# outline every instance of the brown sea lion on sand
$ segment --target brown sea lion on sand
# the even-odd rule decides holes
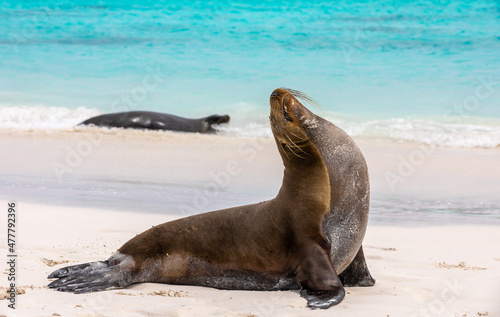
[[[340,277],[344,286],[373,286],[376,282],[371,276],[366,265],[361,244],[367,228],[369,210],[370,190],[368,171],[364,157],[357,145],[348,134],[330,122],[314,114],[301,105],[294,105],[295,100],[290,101],[297,116],[301,116],[300,121],[308,138],[316,147],[320,153],[328,172],[331,194],[329,211],[325,218],[323,225],[323,231],[329,243],[330,249],[330,256],[335,268],[336,272],[341,272]],[[298,91],[276,89],[273,94],[285,96],[291,94],[313,102],[309,97]]]
[[[154,130],[164,130],[199,133],[215,133],[216,131],[213,127],[214,124],[228,123],[230,119],[228,115],[218,116],[220,115],[214,115],[198,119],[192,119],[180,117],[174,115],[163,113],[144,111],[132,111],[128,112],[123,112],[100,115],[86,120],[78,125],[92,125],[102,127],[109,127],[128,128]]]
[[[126,243],[106,261],[94,262],[63,268],[52,273],[48,278],[59,278],[48,285],[58,290],[80,293],[123,287],[133,283],[146,282],[198,285],[227,289],[262,290],[280,290],[299,289],[311,308],[327,308],[340,302],[346,294],[336,271],[366,264],[360,248],[366,225],[368,186],[352,184],[360,179],[344,179],[341,183],[346,189],[331,186],[330,171],[326,168],[335,168],[334,162],[325,165],[323,157],[342,158],[342,153],[350,153],[344,158],[349,159],[358,152],[349,152],[345,148],[353,144],[341,142],[339,151],[327,146],[316,146],[315,142],[333,142],[322,138],[331,133],[329,125],[322,134],[324,122],[305,108],[294,96],[305,97],[293,90],[276,89],[270,97],[271,113],[270,118],[273,134],[285,167],[282,186],[276,198],[262,203],[221,210],[180,219],[156,226],[135,237]],[[339,206],[349,206],[347,201],[337,204],[330,203],[330,196],[343,200],[342,192],[354,193],[356,198],[362,198],[362,205],[350,201],[355,205],[354,209],[338,210]],[[366,165],[362,168],[355,164],[340,162],[341,167],[337,174],[342,179],[341,172],[361,168],[356,174],[366,173]],[[368,272],[365,265],[365,270],[353,270],[354,280],[366,280]],[[339,220],[344,229],[338,230],[332,220]],[[332,216],[332,212],[341,212],[341,217]],[[366,214],[361,216],[353,215],[359,212]],[[337,250],[339,254],[332,254],[332,250]],[[327,156],[333,150],[334,156]],[[344,239],[353,239],[353,243]]]

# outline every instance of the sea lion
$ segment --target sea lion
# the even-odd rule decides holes
[[[265,290],[281,290],[300,289],[310,308],[327,308],[340,302],[345,297],[345,291],[337,273],[342,269],[354,268],[346,278],[356,282],[368,274],[361,247],[366,216],[350,216],[349,213],[368,213],[366,202],[344,212],[349,214],[339,225],[348,227],[339,231],[331,221],[331,212],[337,212],[337,207],[348,203],[332,204],[330,197],[335,193],[340,192],[335,197],[342,200],[342,188],[332,189],[328,168],[336,168],[334,163],[325,164],[323,157],[341,158],[343,153],[350,153],[344,158],[351,159],[354,152],[317,145],[313,142],[332,142],[324,139],[331,132],[329,128],[323,129],[324,122],[305,108],[294,96],[307,99],[304,94],[291,90],[277,89],[271,94],[271,128],[285,167],[282,186],[276,198],[265,202],[206,213],[176,220],[152,228],[128,241],[107,260],[66,267],[53,272],[48,278],[59,278],[48,286],[61,291],[80,293],[123,287],[137,282],[155,282],[209,286],[224,289]],[[341,167],[337,174],[359,167],[350,163],[340,162]],[[357,193],[369,190],[365,185],[357,186]],[[340,185],[349,186],[357,180],[346,180]],[[340,142],[341,147],[352,146],[349,142]],[[331,261],[331,250],[338,250],[339,255],[334,254]],[[344,241],[342,234],[356,242]],[[366,173],[366,167],[357,174]],[[328,156],[331,151],[338,154]],[[336,245],[347,243],[347,247]],[[351,220],[354,225],[350,230]]]
[[[200,133],[216,133],[212,125],[226,123],[231,119],[228,115],[218,116],[220,115],[214,115],[198,119],[191,119],[180,117],[174,115],[163,113],[144,111],[132,111],[125,112],[106,114],[93,117],[82,122],[77,125],[93,125],[101,127],[112,127],[157,130],[164,130]]]
[[[291,109],[299,110],[296,116],[300,116],[300,121],[308,138],[316,147],[320,153],[327,169],[328,173],[331,192],[329,211],[325,218],[323,225],[323,231],[329,243],[331,259],[337,272],[343,272],[340,276],[344,286],[373,286],[375,282],[366,265],[361,244],[367,228],[369,210],[370,190],[368,170],[363,154],[352,138],[341,129],[330,122],[316,115],[301,105],[295,105],[296,100],[291,100]],[[315,104],[313,99],[301,92],[289,89],[277,89],[272,93],[285,98],[290,94]]]
[[[361,244],[367,228],[369,209],[370,189],[368,169],[363,154],[352,138],[341,129],[330,122],[316,115],[304,107],[292,106],[292,109],[300,109],[303,115],[300,119],[302,125],[305,129],[307,136],[320,152],[328,172],[331,192],[329,211],[323,223],[323,231],[328,241],[330,248],[330,256],[336,272],[342,273],[339,276],[344,286],[371,286],[375,285],[375,280],[371,275],[366,264]],[[314,100],[300,92],[288,89],[283,91],[279,89],[272,93],[286,95],[288,93],[316,104]]]

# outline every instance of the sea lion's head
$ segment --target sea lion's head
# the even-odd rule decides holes
[[[223,116],[217,115],[211,115],[211,116],[204,118],[203,121],[205,125],[204,130],[205,133],[215,133],[216,131],[213,126],[214,125],[222,124],[224,123],[228,123],[230,119],[229,115],[221,115]]]
[[[330,204],[330,190],[328,172],[319,151],[308,135],[313,130],[318,130],[319,124],[316,116],[300,103],[298,99],[312,103],[316,102],[303,93],[290,89],[280,88],[273,91],[270,97],[270,121],[273,134],[285,168],[283,182],[279,195],[286,197],[293,196],[304,190],[311,193],[311,197],[305,194],[306,199],[300,202],[312,205],[314,210],[322,210],[326,213]],[[297,206],[288,206],[292,209]],[[325,215],[321,213],[320,218]]]
[[[301,157],[309,155],[308,150],[311,144],[305,129],[314,128],[315,120],[315,115],[299,102],[297,98],[315,103],[315,101],[303,93],[298,91],[284,88],[279,88],[274,90],[270,97],[270,107],[271,105],[270,121],[272,130],[280,151],[284,153],[289,157],[291,155]]]

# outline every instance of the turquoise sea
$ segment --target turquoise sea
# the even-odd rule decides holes
[[[53,129],[70,127],[95,114],[131,110],[151,110],[191,117],[200,117],[215,113],[229,113],[233,120],[224,132],[239,135],[268,135],[268,98],[274,88],[289,87],[306,92],[321,104],[321,114],[338,124],[354,136],[427,143],[457,147],[499,147],[500,140],[500,1],[267,1],[258,3],[251,1],[53,1],[3,1],[0,7],[0,126],[6,128],[27,128]]]

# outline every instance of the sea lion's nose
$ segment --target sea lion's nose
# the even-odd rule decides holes
[[[276,90],[272,92],[270,97],[272,98],[273,97],[279,97],[279,92],[277,92]]]

